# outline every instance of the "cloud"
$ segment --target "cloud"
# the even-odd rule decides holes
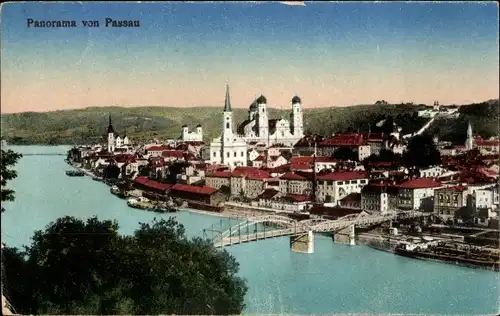
[[[282,4],[292,6],[305,6],[305,5],[304,1],[288,1],[286,2],[279,2]]]

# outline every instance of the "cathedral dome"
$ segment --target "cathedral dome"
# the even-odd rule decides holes
[[[301,101],[300,97],[296,96],[295,95],[292,99],[292,104],[301,103]]]
[[[257,104],[267,104],[267,99],[262,95],[256,100]]]

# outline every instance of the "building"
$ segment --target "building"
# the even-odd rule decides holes
[[[361,194],[359,193],[352,193],[343,198],[339,201],[339,205],[340,207],[349,208],[357,208],[355,209],[361,208]]]
[[[129,138],[125,135],[124,134],[121,138],[117,133],[116,135],[114,128],[112,124],[111,116],[109,114],[109,122],[107,130],[107,151],[110,153],[114,153],[116,148],[121,148],[121,147],[130,145],[129,140]]]
[[[455,212],[461,208],[467,207],[467,188],[463,186],[457,185],[458,186],[453,186],[436,189],[434,193],[434,213],[446,221],[447,219],[453,220],[455,216]]]
[[[361,191],[361,207],[363,210],[380,212],[383,213],[394,210],[398,209],[398,198],[399,188],[392,182],[387,182],[382,181],[378,182],[371,183],[363,187]]]
[[[223,123],[221,136],[213,140],[213,141],[210,145],[210,161],[211,163],[227,165],[232,169],[238,166],[247,166],[247,159],[248,147],[245,140],[234,133],[233,126],[233,114],[230,101],[229,86],[226,86],[226,93],[225,104],[223,114]]]
[[[248,142],[255,142],[265,144],[268,146],[275,144],[281,144],[287,146],[292,146],[303,137],[304,133],[303,113],[302,109],[301,100],[297,95],[292,98],[292,107],[290,115],[290,121],[281,118],[277,119],[270,119],[267,106],[267,100],[262,94],[250,105],[248,113],[248,118],[238,126],[237,134]]]
[[[360,193],[362,188],[367,184],[368,184],[369,178],[368,174],[364,172],[350,171],[338,171],[316,176],[317,184],[316,201],[330,204],[338,204],[341,199],[353,193]]]
[[[474,208],[478,209],[483,208],[488,209],[492,209],[494,210],[499,208],[499,184],[491,187],[483,188],[478,189],[474,191],[473,196],[473,204]]]
[[[441,183],[433,178],[418,178],[409,180],[399,185],[398,202],[398,208],[408,210],[418,210],[431,211],[434,206],[434,190],[439,187],[441,187]]]
[[[196,125],[196,131],[189,131],[189,127],[187,125],[183,125],[182,128],[181,135],[180,139],[184,142],[203,142],[203,130],[201,124]]]

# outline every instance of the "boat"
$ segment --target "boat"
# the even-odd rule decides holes
[[[73,177],[81,177],[85,175],[86,174],[82,171],[78,170],[68,170],[67,172],[66,170],[66,175]]]
[[[133,208],[140,209],[144,210],[149,209],[153,207],[153,204],[147,199],[143,197],[139,197],[137,198],[130,198],[127,200],[127,204],[128,206]]]

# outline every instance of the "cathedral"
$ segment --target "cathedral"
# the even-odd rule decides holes
[[[107,132],[107,151],[110,153],[114,153],[116,148],[121,148],[125,146],[129,145],[129,140],[127,136],[125,134],[122,139],[122,137],[115,133],[113,125],[112,124],[111,117],[109,114],[109,122]]]
[[[302,112],[301,99],[297,96],[292,97],[292,107],[290,115],[290,120],[286,120],[282,118],[276,119],[270,119],[267,106],[267,99],[262,95],[250,105],[248,113],[248,119],[238,126],[237,133],[248,142],[255,142],[265,144],[269,146],[276,144],[282,144],[286,146],[294,146],[304,135],[303,110]]]
[[[229,166],[233,169],[238,166],[247,166],[247,162],[248,146],[246,140],[234,133],[233,122],[233,114],[230,100],[229,89],[227,85],[226,92],[225,103],[223,113],[223,118],[221,136],[213,140],[213,141],[210,145],[210,162],[214,164],[221,164]]]

